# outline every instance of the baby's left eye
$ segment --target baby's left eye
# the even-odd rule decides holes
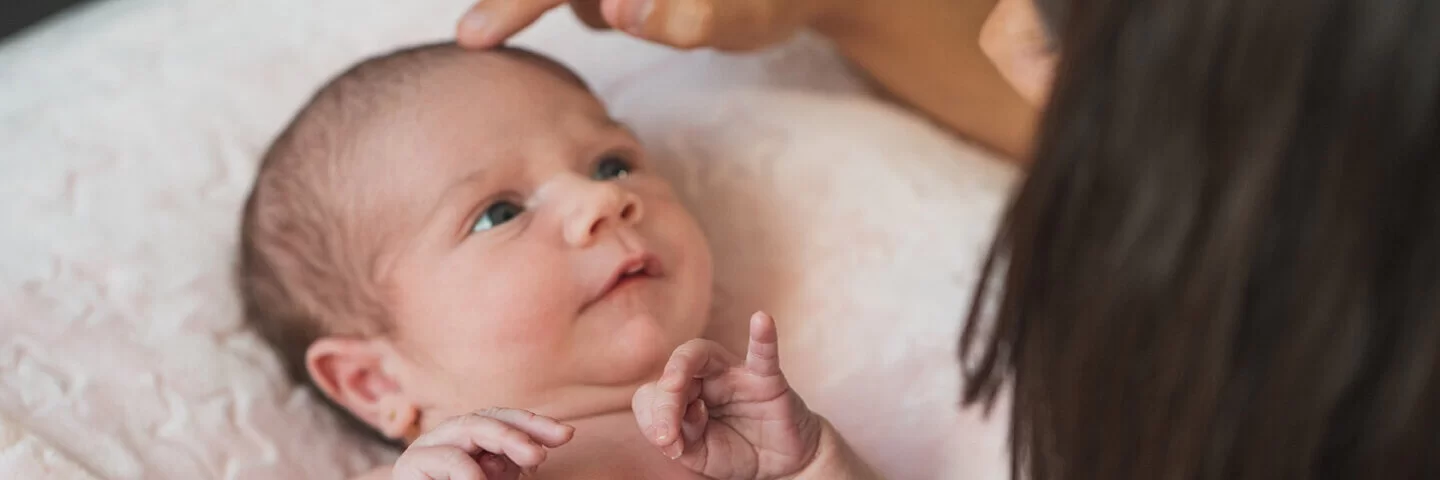
[[[633,168],[630,162],[622,157],[614,155],[610,155],[603,158],[596,164],[594,172],[592,174],[592,178],[599,181],[624,178],[629,175]]]

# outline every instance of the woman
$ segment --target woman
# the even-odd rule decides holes
[[[996,63],[1046,108],[1028,177],[1000,229],[978,298],[997,298],[994,320],[973,311],[961,345],[968,378],[965,402],[989,404],[1001,393],[1012,396],[1012,461],[1016,471],[1034,479],[1193,479],[1440,478],[1440,28],[1440,3],[1433,0],[1036,0],[1003,0],[985,33],[1050,32],[1059,53],[1051,95],[1043,71],[1047,56],[1022,43],[986,42],[990,48],[1034,58]],[[711,16],[688,17],[657,6],[641,26],[619,15],[630,2],[607,0],[596,19],[646,38],[685,45],[753,46],[729,38],[775,39],[798,22],[812,21],[843,43],[848,31],[879,33],[894,19],[858,0],[819,15],[790,14],[798,2],[767,0],[715,2]],[[892,39],[869,46],[853,43],[845,50],[884,84],[899,92],[907,85],[954,85],[975,70],[966,41],[949,42],[961,51],[957,66],[891,70],[871,58],[913,53],[884,47],[918,42]],[[476,10],[491,16],[490,30],[461,29],[461,38],[477,46],[510,34],[555,0],[488,0]],[[978,32],[978,11],[969,2],[875,1],[874,5],[953,21],[964,36]],[[819,453],[827,478],[842,478],[863,468],[851,455]],[[941,119],[948,107],[900,94]],[[959,131],[983,138],[963,122],[947,122]],[[772,15],[741,15],[735,4]],[[1044,19],[1045,28],[1027,27],[1028,19]],[[656,5],[695,4],[673,0]]]

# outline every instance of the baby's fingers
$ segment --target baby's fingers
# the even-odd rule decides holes
[[[693,379],[714,377],[719,375],[738,363],[734,355],[717,343],[709,340],[697,339],[683,344],[673,352],[658,383],[662,389],[672,392],[682,392]]]
[[[414,447],[407,450],[392,469],[392,480],[434,480],[438,479],[457,480],[518,480],[521,471],[519,467],[496,457],[488,455],[478,463],[471,454],[457,446],[436,446]]]
[[[458,448],[470,455],[479,455],[482,451],[504,456],[522,467],[538,467],[548,455],[542,443],[546,446],[558,446],[568,442],[573,435],[573,429],[550,419],[519,410],[507,409],[492,409],[482,413],[476,413],[452,418],[416,440],[411,447],[448,446]]]
[[[574,428],[549,417],[536,414],[526,410],[496,407],[484,410],[475,414],[494,418],[514,427],[529,435],[541,444],[552,448],[560,446],[568,442],[573,436]]]
[[[778,350],[778,334],[774,319],[764,312],[757,312],[751,317],[749,331],[749,341],[745,363],[746,369],[751,373],[762,376],[776,376],[781,375]]]
[[[632,409],[642,431],[650,441],[672,458],[677,457],[684,447],[682,436],[682,427],[685,421],[686,406],[698,401],[701,387],[700,382],[689,382],[688,386],[677,392],[666,390],[653,383],[644,385],[638,390],[632,401]]]

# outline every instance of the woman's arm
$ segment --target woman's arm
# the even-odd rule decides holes
[[[980,29],[995,4],[995,0],[834,0],[844,3],[816,22],[815,29],[834,41],[842,53],[867,72],[872,79],[900,101],[915,108],[946,127],[1013,159],[1028,160],[1038,114],[1004,79],[981,50],[979,42]]]
[[[649,0],[614,0],[568,0],[583,20],[590,25],[615,27],[640,38],[683,48],[710,47],[732,50],[758,48],[787,37],[797,29],[808,25],[834,41],[841,51],[898,101],[910,105],[947,128],[1013,159],[1027,159],[1037,114],[1005,80],[982,52],[979,42],[981,28],[997,0]],[[481,48],[496,45],[567,0],[487,0],[476,4],[460,23],[456,36],[462,45]]]

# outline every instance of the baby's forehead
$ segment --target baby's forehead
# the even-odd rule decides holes
[[[352,132],[356,158],[355,175],[364,186],[357,193],[370,197],[380,209],[408,211],[428,208],[445,187],[463,178],[474,176],[499,177],[520,170],[537,150],[579,150],[606,137],[629,134],[616,122],[577,76],[561,65],[538,55],[512,51],[463,52],[427,65],[412,65],[401,94],[392,96],[380,110],[373,112],[364,126]]]
[[[590,89],[580,77],[563,65],[547,57],[521,49],[505,48],[482,50],[468,50],[449,43],[408,48],[364,60],[332,79],[316,96],[314,103],[336,105],[340,108],[318,108],[311,117],[312,122],[341,122],[359,126],[411,107],[426,108],[425,101],[440,104],[481,96],[498,97],[517,96],[535,99],[564,96],[574,99],[590,99]],[[497,115],[505,115],[506,111],[486,109]]]
[[[296,161],[313,165],[295,172],[311,171],[305,177],[334,186],[328,190],[342,203],[352,206],[343,210],[366,216],[399,207],[409,198],[414,200],[434,178],[416,178],[414,174],[464,175],[452,165],[456,159],[489,163],[487,152],[533,137],[551,117],[609,117],[581,79],[563,65],[540,55],[517,49],[466,50],[452,44],[434,44],[405,49],[364,60],[332,79],[318,92],[296,122]],[[308,145],[328,145],[328,155],[307,155]]]
[[[446,56],[428,67],[409,72],[414,85],[420,92],[439,93],[434,90],[450,87],[474,94],[492,93],[503,96],[517,95],[535,99],[553,95],[560,90],[584,97],[591,97],[590,88],[579,76],[565,66],[550,58],[523,50],[512,49],[474,51],[466,50]],[[443,93],[447,95],[457,94],[454,90]]]
[[[616,127],[602,103],[579,82],[558,74],[554,67],[526,58],[479,56],[428,71],[416,79],[413,91],[399,99],[388,112],[379,115],[365,140],[379,140],[381,148],[402,157],[444,158],[457,154],[454,149],[463,150],[471,160],[493,157],[515,161],[511,156],[495,155],[531,143],[570,143]]]
[[[372,77],[368,83],[379,84],[388,92],[374,94],[373,108],[348,133],[361,156],[389,151],[401,157],[413,157],[426,151],[451,147],[489,151],[538,137],[554,137],[576,127],[604,128],[613,123],[601,102],[593,96],[585,83],[565,66],[540,55],[514,49],[471,51],[455,47],[413,53],[413,62],[404,57],[376,63],[380,73],[361,74],[356,77]]]

